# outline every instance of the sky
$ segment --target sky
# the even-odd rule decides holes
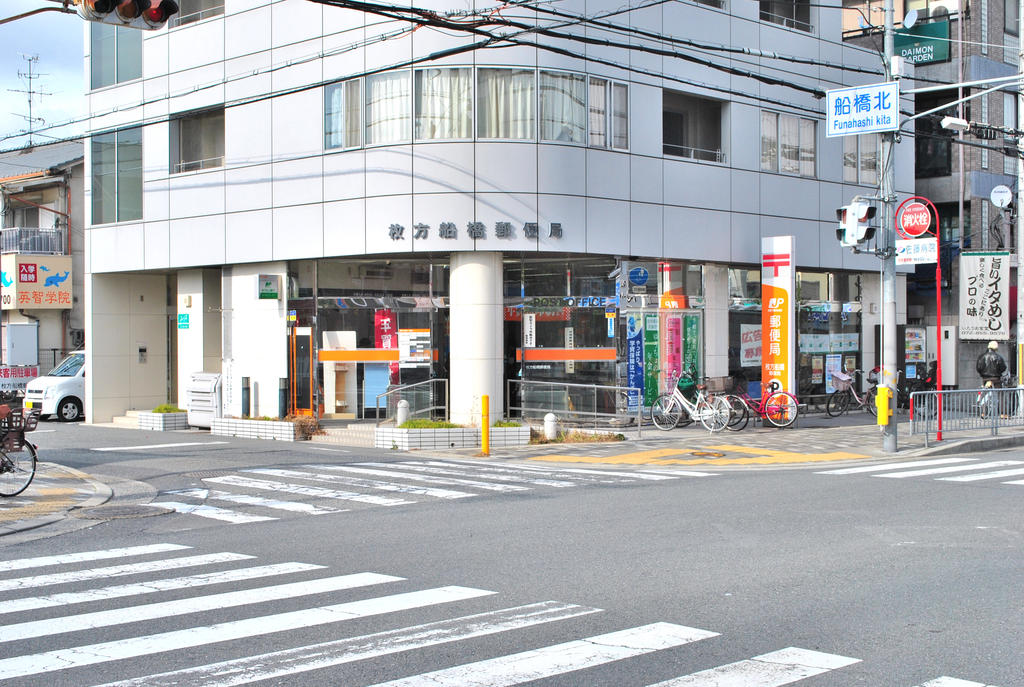
[[[28,137],[7,138],[28,129],[28,123],[21,115],[28,116],[28,94],[21,92],[29,89],[27,80],[18,76],[29,71],[29,63],[23,56],[38,56],[38,61],[32,64],[32,72],[40,76],[32,81],[34,90],[49,93],[35,96],[33,102],[33,117],[43,117],[45,124],[35,123],[34,128],[56,124],[83,117],[85,110],[85,86],[83,66],[84,20],[75,15],[49,11],[0,25],[0,146],[0,151],[28,145]],[[35,9],[61,6],[48,0],[0,0],[0,21]],[[80,133],[82,127],[73,128],[66,127],[43,131],[33,137],[33,143],[39,143]]]

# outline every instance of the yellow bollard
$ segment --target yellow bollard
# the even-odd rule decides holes
[[[482,395],[482,402],[481,427],[482,449],[481,454],[484,456],[489,456],[489,395]]]
[[[891,408],[892,389],[885,386],[878,386],[876,394],[875,402],[877,413],[877,424],[881,426],[889,424],[892,413]]]

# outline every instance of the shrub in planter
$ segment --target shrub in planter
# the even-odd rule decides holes
[[[179,413],[186,412],[185,410],[180,408],[173,404],[169,403],[165,403],[158,406],[154,408],[151,412],[159,414],[174,413]]]
[[[295,425],[297,438],[307,440],[316,435],[325,433],[320,426],[317,418],[309,416],[303,416],[289,415],[284,418],[285,421],[290,421]]]

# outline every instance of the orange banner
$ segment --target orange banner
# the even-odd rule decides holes
[[[616,361],[616,348],[529,348],[525,350],[525,361],[532,362],[597,361]],[[524,349],[517,349],[516,360],[521,362],[524,358]]]

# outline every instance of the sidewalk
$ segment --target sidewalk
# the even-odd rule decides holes
[[[11,535],[18,533],[24,533],[65,520],[69,511],[78,508],[86,508],[102,504],[111,498],[113,492],[107,484],[77,470],[49,462],[38,462],[36,476],[27,489],[16,497],[0,498],[0,544],[15,543]],[[19,542],[32,537],[19,537]]]

